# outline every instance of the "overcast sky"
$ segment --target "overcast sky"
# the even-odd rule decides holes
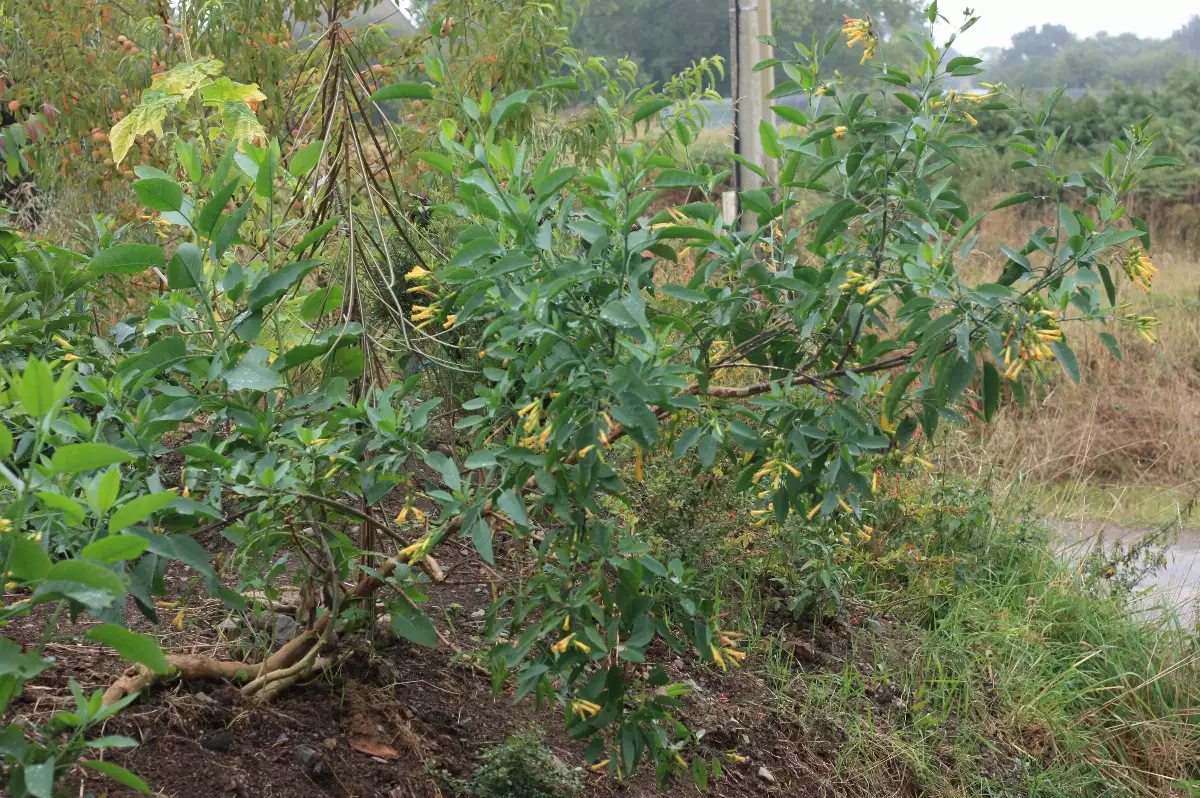
[[[939,9],[944,16],[956,22],[964,7],[972,7],[981,20],[956,43],[956,49],[972,53],[989,46],[1008,46],[1011,35],[1034,24],[1062,24],[1081,38],[1103,31],[1112,34],[1131,32],[1143,37],[1164,38],[1183,25],[1191,16],[1200,12],[1200,3],[1195,0],[1139,0],[1129,3],[1112,0],[975,0],[971,2],[940,0]]]

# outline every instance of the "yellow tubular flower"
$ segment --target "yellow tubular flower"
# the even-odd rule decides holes
[[[609,759],[605,759],[593,765],[591,765],[589,769],[593,772],[599,772],[609,765],[610,761]]]
[[[406,280],[416,280],[427,276],[431,273],[420,266],[417,266],[404,275]]]
[[[64,348],[68,349],[72,348],[71,344],[64,338],[60,336],[54,336],[52,340],[59,345]]]
[[[852,509],[842,497],[838,497],[838,502],[844,511],[848,513],[852,513]]]
[[[834,138],[839,139],[843,138],[848,130],[847,126],[841,125],[835,127],[834,134],[833,133]]]
[[[813,506],[807,514],[806,517],[809,521],[813,520],[821,508],[819,504]]]
[[[398,526],[402,524],[406,521],[410,508],[406,505],[398,514],[395,519],[394,523]]]
[[[456,314],[450,314],[447,318],[443,325],[443,329],[448,329],[454,325],[456,321]]]
[[[581,449],[576,453],[577,459],[584,459],[595,447],[594,443],[585,447]]]
[[[601,708],[598,704],[581,699],[577,699],[572,702],[571,707],[573,711],[579,714],[581,718],[585,719],[594,716],[600,712]]]
[[[713,658],[723,671],[727,671],[727,666],[718,649],[715,645],[711,645],[710,647]]]
[[[574,638],[575,638],[575,634],[572,633],[561,639],[551,647],[551,651],[556,654],[564,654]]]

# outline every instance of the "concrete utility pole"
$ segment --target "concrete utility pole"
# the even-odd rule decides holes
[[[774,179],[774,162],[764,158],[759,131],[760,122],[765,119],[774,125],[774,116],[765,97],[774,87],[774,70],[769,68],[756,73],[752,70],[756,63],[770,57],[770,47],[758,41],[757,36],[772,33],[771,0],[729,0],[731,40],[730,74],[731,78],[731,100],[733,104],[734,152],[746,160],[763,168]],[[763,187],[763,182],[759,175],[737,163],[735,171],[734,191],[738,193]],[[753,229],[755,225],[752,219],[743,223],[743,228]],[[740,211],[740,201],[735,193],[735,205]]]

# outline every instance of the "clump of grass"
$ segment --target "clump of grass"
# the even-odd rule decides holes
[[[898,526],[888,546],[917,545],[926,563],[945,557],[943,565],[908,564],[875,569],[871,584],[859,587],[857,600],[894,608],[887,614],[865,610],[878,620],[861,624],[839,669],[813,673],[792,671],[788,657],[774,656],[772,675],[795,715],[807,725],[833,722],[846,737],[837,751],[833,790],[850,795],[1161,796],[1173,785],[1200,778],[1200,642],[1169,607],[1150,613],[1136,611],[1126,592],[1102,590],[1084,580],[1073,566],[1054,557],[1045,523],[998,511],[991,522],[951,532],[934,512],[926,524]],[[934,490],[925,501],[932,507],[952,508],[989,502],[984,493],[954,486]]]
[[[559,798],[579,793],[580,782],[561,760],[556,758],[535,729],[526,729],[511,735],[501,743],[482,753],[483,764],[466,784],[467,793],[476,798]]]

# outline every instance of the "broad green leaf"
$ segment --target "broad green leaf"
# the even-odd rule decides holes
[[[669,168],[659,173],[655,180],[655,186],[659,188],[678,188],[697,187],[705,185],[705,179],[687,170],[674,168]]]
[[[639,122],[657,113],[672,104],[672,100],[662,98],[647,101],[638,106],[630,120],[631,124],[635,125]]]
[[[494,564],[493,548],[492,541],[492,533],[490,527],[484,519],[479,519],[476,523],[472,531],[472,542],[478,552],[483,559],[490,564]]]
[[[55,382],[48,365],[38,358],[32,358],[28,361],[22,377],[18,393],[23,407],[27,413],[36,418],[41,418],[53,408],[55,401]]]
[[[83,560],[61,560],[53,564],[35,591],[35,603],[39,603],[49,597],[64,596],[87,606],[109,606],[125,594],[125,584],[114,572],[101,565]]]
[[[259,350],[262,354],[252,359],[249,353],[237,367],[227,372],[223,375],[229,390],[234,391],[248,390],[258,392],[265,392],[275,389],[282,384],[278,373],[263,365],[262,361],[265,357],[265,351]]]
[[[523,499],[510,489],[500,494],[497,501],[498,508],[520,527],[528,529],[530,525]]]
[[[24,785],[27,792],[36,798],[52,798],[52,794],[54,782],[55,759],[52,758],[39,763],[26,765],[23,770]]]
[[[48,554],[34,541],[22,537],[14,536],[10,540],[10,547],[8,551],[8,571],[16,578],[31,582],[37,581],[45,578],[50,571],[52,563]]]
[[[315,289],[306,296],[301,308],[301,318],[306,321],[313,321],[333,311],[341,306],[343,298],[344,290],[342,285],[338,284],[327,287]]]
[[[14,440],[10,431],[6,423],[0,420],[0,460],[6,459],[12,454],[14,447]]]
[[[287,265],[263,277],[251,292],[247,299],[248,306],[251,311],[259,311],[282,296],[299,283],[314,269],[322,262],[317,259],[308,259]]]
[[[81,524],[85,517],[84,507],[70,497],[61,494],[48,491],[42,491],[37,494],[38,498],[45,507],[59,510],[63,512],[65,521],[72,526],[77,526]]]
[[[292,249],[293,254],[299,255],[309,248],[319,244],[332,229],[344,218],[341,215],[332,217],[307,233]]]
[[[153,637],[143,634],[133,632],[114,624],[102,624],[89,630],[86,636],[89,640],[107,645],[115,650],[121,657],[141,664],[159,674],[166,674],[169,668],[165,655]]]
[[[997,210],[1026,202],[1035,198],[1035,195],[1029,192],[1020,192],[1010,196],[993,206],[992,210]]]
[[[186,290],[196,288],[201,284],[203,273],[202,253],[196,245],[190,242],[184,242],[179,246],[167,267],[168,287],[173,290]]]
[[[324,144],[322,139],[311,142],[293,155],[288,165],[288,170],[293,176],[302,177],[308,174],[319,162]]]
[[[1080,379],[1078,361],[1072,349],[1064,342],[1051,342],[1050,346],[1054,352],[1059,362],[1070,377],[1074,383],[1078,383]]]
[[[109,536],[96,540],[84,547],[80,554],[82,558],[108,564],[136,559],[146,550],[148,544],[145,538],[135,535],[110,534]]]
[[[434,628],[426,616],[421,611],[406,600],[402,600],[391,608],[391,625],[394,633],[419,645],[432,648],[436,646],[438,641]]]
[[[51,469],[56,474],[73,474],[104,467],[114,464],[130,462],[136,459],[133,455],[122,449],[108,444],[95,442],[70,444],[59,447],[51,457]]]
[[[492,110],[491,117],[493,124],[498,124],[509,116],[523,108],[534,95],[534,91],[527,89],[521,89],[499,101]]]
[[[982,380],[983,402],[983,413],[985,421],[991,421],[999,404],[1001,377],[995,366],[990,362],[985,361]]]
[[[173,490],[143,495],[121,505],[113,514],[109,521],[108,527],[110,535],[114,535],[124,529],[140,522],[151,516],[153,513],[171,503],[175,497],[175,492]]]
[[[433,99],[431,84],[412,82],[392,84],[381,88],[370,97],[371,101],[377,103],[400,99]]]
[[[97,771],[125,786],[142,793],[150,793],[151,791],[147,783],[128,770],[111,762],[90,760],[80,761],[80,765]]]
[[[162,248],[154,245],[140,244],[119,244],[104,250],[91,259],[88,265],[89,270],[97,274],[135,274],[153,267],[161,268],[165,266],[165,258]]]
[[[212,198],[205,204],[196,220],[196,230],[204,239],[212,240],[216,232],[225,208],[238,186],[239,180],[235,179],[229,182],[213,194]]]
[[[181,186],[173,180],[158,178],[152,178],[137,181],[132,185],[144,207],[152,210],[166,212],[178,212],[183,206],[183,191]]]

